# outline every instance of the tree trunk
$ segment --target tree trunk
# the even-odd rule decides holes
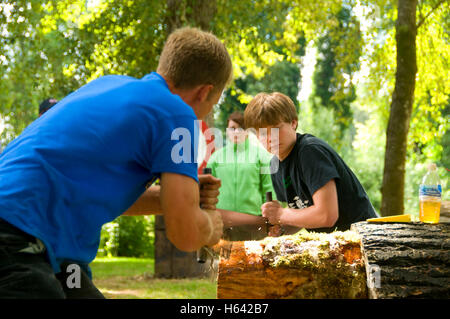
[[[216,0],[167,0],[167,12],[165,21],[167,34],[168,35],[178,28],[185,26],[190,26],[199,28],[206,31],[211,31],[211,23],[215,15],[217,7]]]
[[[167,0],[167,13],[165,21],[167,34],[168,35],[178,28],[185,26],[191,26],[199,28],[206,31],[211,31],[211,23],[213,20],[217,10],[217,5],[216,0]],[[214,121],[213,112],[211,112],[203,119],[210,128],[214,127]]]
[[[210,275],[211,271],[209,264],[202,264],[197,262],[197,252],[189,253],[178,250],[168,239],[166,235],[164,220],[163,216],[156,216],[155,223],[155,277],[172,278],[199,277]],[[165,20],[167,35],[179,28],[188,25],[200,28],[204,30],[209,30],[216,11],[216,0],[167,0],[167,11]],[[204,119],[208,127],[213,127],[214,123],[212,112]]]
[[[416,59],[416,10],[417,0],[398,0],[398,17],[396,25],[397,57],[397,67],[395,85],[391,105],[390,115],[386,135],[386,147],[382,188],[382,194],[381,215],[385,216],[403,214],[404,210],[404,190],[405,168],[407,145],[407,139],[414,98],[415,82],[415,78],[417,70]]]
[[[196,27],[206,31],[211,31],[211,23],[216,13],[217,7],[216,0],[188,0],[187,6],[191,8],[187,15],[187,20],[194,22]]]
[[[362,222],[351,225],[353,231],[360,233],[362,240],[362,250],[369,286],[369,297],[374,299],[383,298],[433,298],[446,299],[450,298],[450,224],[444,223],[433,225],[418,223],[388,223],[378,224]]]
[[[301,232],[294,235],[275,238],[269,237],[260,241],[238,241],[226,243],[228,250],[231,243],[229,258],[220,258],[217,287],[217,298],[222,299],[235,299],[322,298],[366,298],[367,294],[365,270],[361,256],[360,240],[349,240],[336,233],[315,236],[312,232],[303,236]]]

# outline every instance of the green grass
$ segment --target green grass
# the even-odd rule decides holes
[[[93,276],[93,282],[98,288],[107,298],[118,299],[216,299],[216,282],[211,279],[158,279],[153,277],[154,271],[154,259],[145,258],[113,257],[115,258],[96,258],[91,265]]]
[[[154,273],[154,259],[146,258],[120,257],[97,257],[91,265],[92,270],[94,278],[103,279],[110,277],[118,276],[122,276],[129,277],[133,276],[146,274],[151,275]]]

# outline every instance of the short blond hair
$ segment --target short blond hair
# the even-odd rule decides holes
[[[228,52],[224,44],[215,36],[211,33],[196,28],[184,27],[176,30],[170,34],[165,44],[162,52],[160,56],[157,72],[170,80],[176,88],[187,89],[192,88],[198,85],[209,84],[213,85],[215,90],[222,90],[230,83],[232,76],[232,63]]]
[[[279,92],[267,93],[262,92],[256,95],[247,106],[244,113],[244,120],[246,128],[252,128],[257,129],[270,126],[273,126],[283,122],[286,123],[290,123],[294,120],[298,120],[297,112],[293,101],[287,96]]]

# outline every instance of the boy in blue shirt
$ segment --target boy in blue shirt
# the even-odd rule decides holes
[[[214,210],[208,213],[200,208],[200,197],[203,208],[215,209],[220,181],[210,176],[197,177],[196,148],[198,134],[197,119],[202,119],[218,101],[231,76],[231,60],[224,45],[214,35],[192,28],[182,28],[170,35],[162,52],[157,70],[139,79],[126,76],[105,76],[92,81],[60,101],[23,131],[21,135],[9,144],[0,157],[0,283],[0,298],[65,298],[69,279],[61,265],[86,265],[95,258],[99,243],[101,226],[125,212],[130,215],[164,213],[168,239],[181,251],[194,251],[205,245],[212,245],[218,242],[222,233],[222,221],[219,213]],[[103,297],[84,273],[80,284],[74,288],[81,289],[80,297]],[[161,187],[149,187],[159,177]],[[200,194],[199,183],[203,186]]]

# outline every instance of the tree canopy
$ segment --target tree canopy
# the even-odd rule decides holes
[[[188,25],[212,31],[225,43],[233,59],[234,81],[215,110],[214,118],[218,127],[224,128],[227,114],[236,109],[243,109],[250,99],[260,91],[280,91],[292,97],[299,110],[300,129],[313,132],[339,150],[358,175],[377,209],[381,206],[381,186],[387,127],[397,68],[396,55],[397,0],[328,0],[322,1],[250,0],[141,0],[129,1],[115,0],[1,1],[0,7],[0,113],[4,123],[1,142],[3,147],[37,117],[37,105],[46,97],[62,98],[93,79],[106,74],[123,74],[140,77],[156,69],[158,58],[167,35],[175,28]],[[407,141],[405,199],[406,209],[414,208],[418,183],[426,161],[434,161],[440,165],[444,189],[448,179],[449,153],[450,37],[450,4],[441,0],[419,0],[416,11],[416,44],[417,70],[413,103]],[[296,97],[307,79],[300,75],[305,66],[306,46],[317,47],[316,63],[312,78],[313,88],[309,99],[300,104]]]

